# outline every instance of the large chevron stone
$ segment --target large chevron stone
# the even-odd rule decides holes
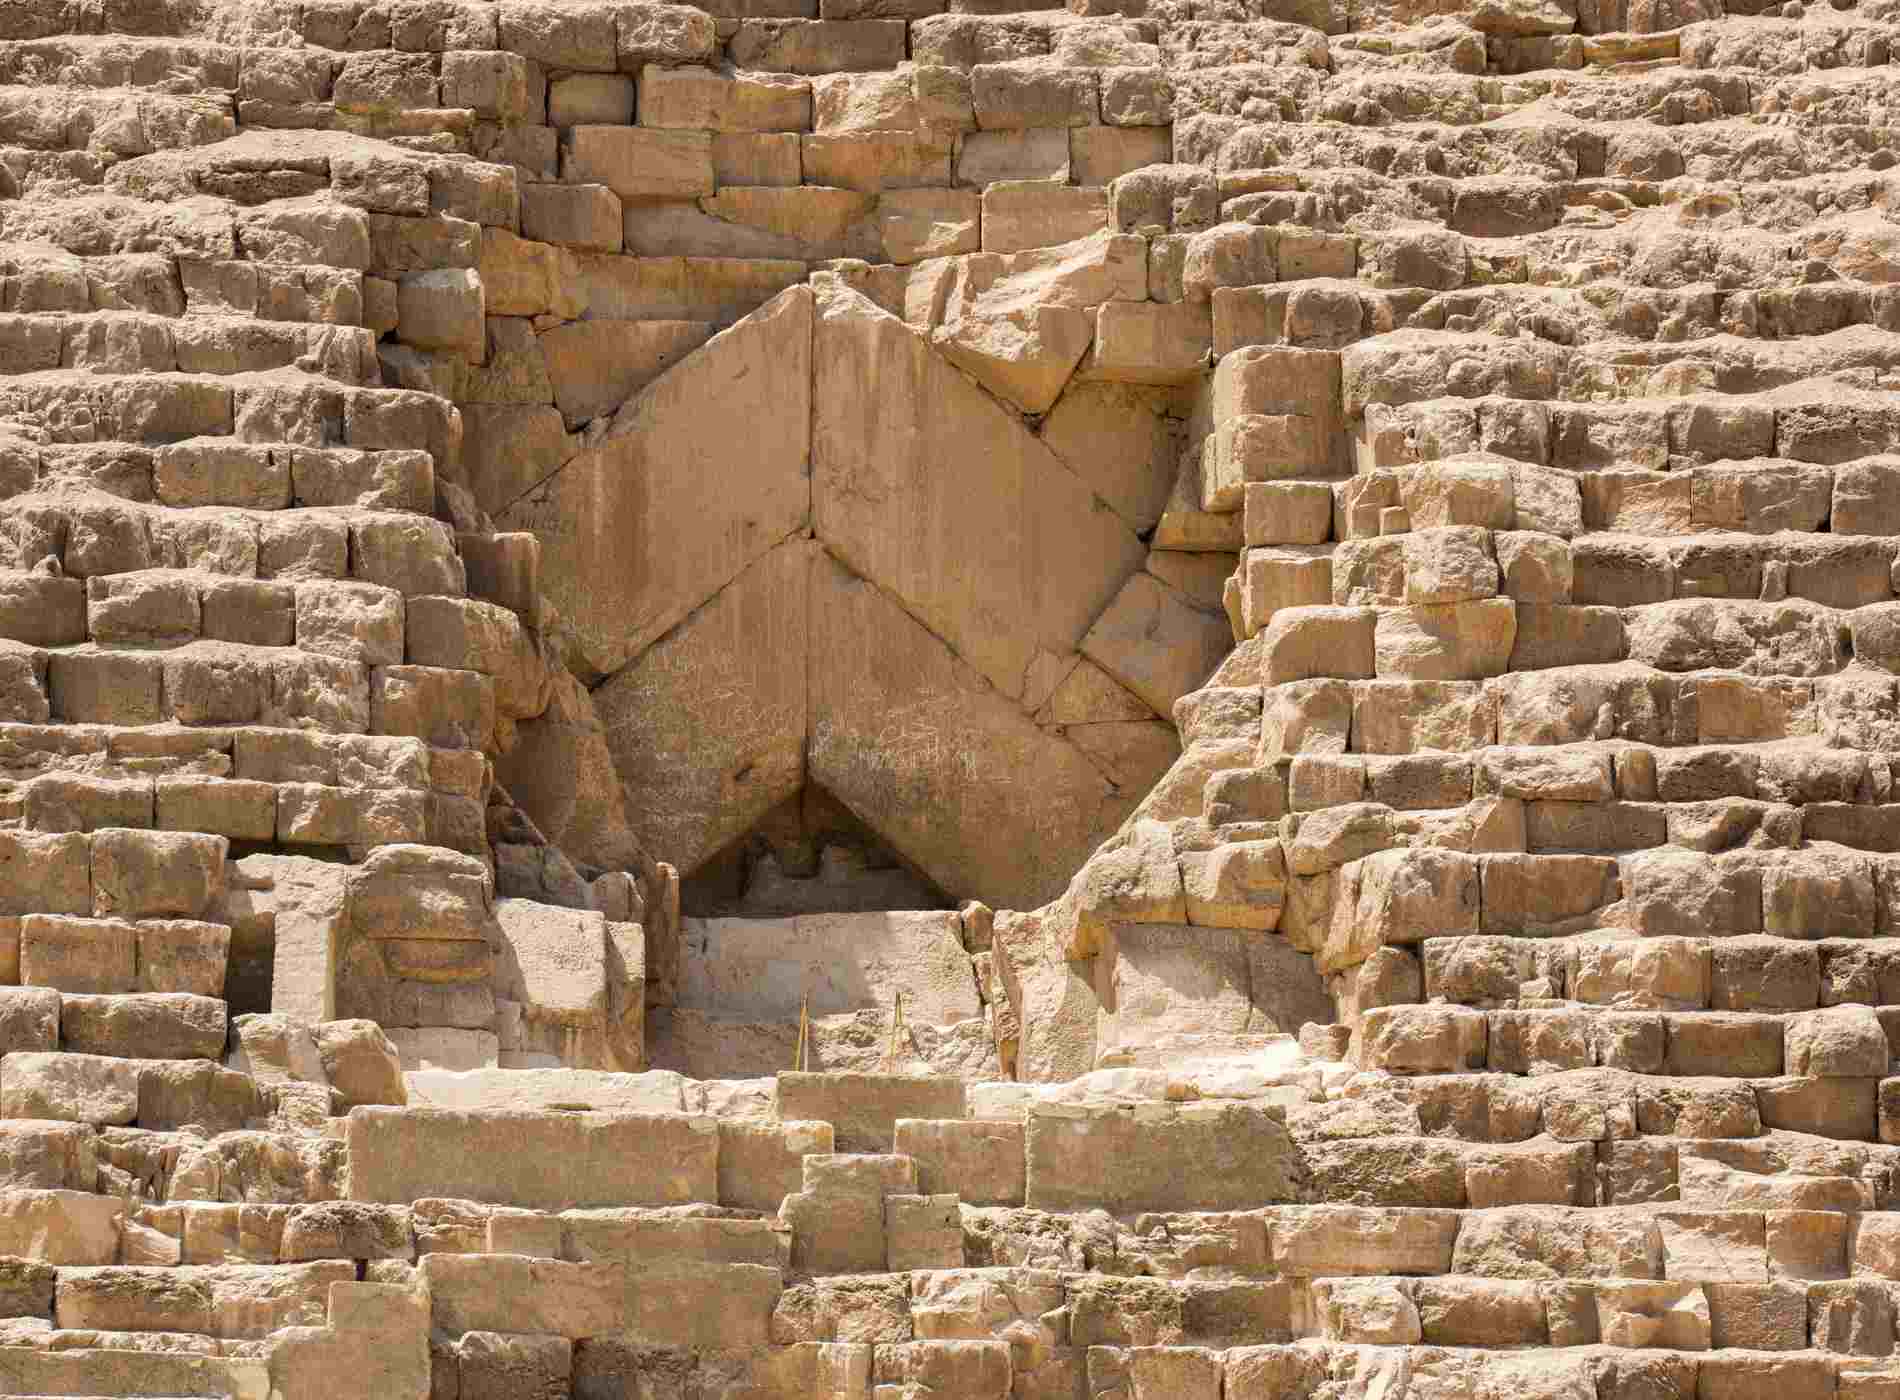
[[[1004,907],[1031,908],[1060,892],[1072,870],[1118,825],[1141,793],[1120,793],[1076,746],[1037,726],[881,589],[820,557],[812,579],[813,680],[810,774],[944,889],[967,892]]]
[[[500,528],[531,530],[543,541],[542,585],[571,631],[584,666],[598,675],[612,675],[777,544],[805,526],[809,515],[808,442],[812,294],[794,287],[693,353],[619,409],[606,440],[576,458],[501,514]]]
[[[1013,415],[949,364],[909,327],[855,293],[833,288],[818,292],[813,347],[813,496],[816,533],[851,569],[887,590],[1004,696],[1021,700],[1030,668],[1043,653],[1067,656],[1146,555],[1134,532]]]
[[[644,849],[688,872],[745,832],[772,807],[798,791],[804,780],[807,724],[808,576],[817,546],[802,537],[786,541],[750,567],[593,694],[624,791],[629,819]]]

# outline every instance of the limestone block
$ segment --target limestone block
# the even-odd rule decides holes
[[[711,136],[703,131],[669,130],[621,125],[578,125],[568,130],[563,158],[563,178],[569,182],[604,186],[623,199],[687,198],[712,194],[715,189],[711,159]]]
[[[497,316],[552,314],[576,317],[586,307],[576,297],[578,279],[574,253],[547,243],[522,238],[506,229],[489,227],[482,230],[479,270],[482,277],[486,315]]]
[[[1211,851],[1182,854],[1181,864],[1187,919],[1193,924],[1212,927],[1269,931],[1277,927],[1284,898],[1286,876],[1284,854],[1278,841],[1224,843]]]
[[[1262,680],[1267,686],[1316,678],[1370,678],[1375,672],[1375,628],[1383,623],[1383,615],[1370,608],[1346,608],[1318,605],[1285,606],[1274,612],[1264,634]]]
[[[1243,530],[1247,545],[1307,545],[1325,543],[1333,525],[1333,492],[1322,482],[1290,481],[1246,482],[1243,488]],[[1215,500],[1223,498],[1225,479],[1216,477]],[[1217,453],[1217,473],[1223,459]]]
[[[570,429],[613,411],[713,335],[714,326],[702,321],[637,321],[595,320],[560,325],[542,333],[538,341],[545,355],[554,399]]]
[[[1429,606],[1421,605],[1379,613],[1375,642],[1377,675],[1430,680],[1472,680],[1504,674],[1516,635],[1516,607],[1509,598],[1489,598],[1479,601]]]
[[[1001,282],[972,303],[959,305],[934,332],[932,342],[948,360],[975,375],[988,389],[1028,412],[1045,412],[1064,389],[1093,339],[1093,325],[1084,310],[1032,301],[1019,295],[1006,301],[992,293],[1019,289]]]
[[[116,1260],[124,1205],[119,1199],[73,1190],[17,1190],[9,1190],[0,1201],[0,1245],[10,1255],[61,1267],[105,1265]]]
[[[100,1124],[130,1124],[138,1115],[138,1065],[136,1061],[88,1054],[10,1052],[0,1059],[0,1103],[7,1118],[42,1119]]]
[[[26,1119],[0,1129],[0,1163],[4,1163],[8,1189],[88,1191],[99,1182],[99,1158],[96,1130],[84,1123],[56,1123]]]
[[[446,268],[405,274],[399,281],[397,337],[418,349],[454,353],[478,363],[487,357],[482,283],[476,271],[466,268]]]
[[[812,82],[789,74],[740,72],[727,75],[704,69],[649,66],[641,69],[639,105],[641,123],[645,126],[708,130],[719,132],[802,131],[812,128]]]
[[[624,125],[632,122],[635,96],[634,79],[620,74],[574,73],[550,82],[548,86],[548,123],[555,127],[567,127],[586,123]],[[672,70],[659,69],[663,74]]]
[[[1330,1340],[1371,1345],[1400,1345],[1417,1343],[1423,1337],[1418,1309],[1394,1279],[1321,1279],[1314,1284],[1315,1307],[1323,1335]]]
[[[502,513],[509,528],[533,530],[544,542],[543,585],[579,640],[587,660],[601,675],[614,673],[802,523],[810,493],[804,473],[808,450],[802,425],[808,417],[811,294],[795,290],[700,348],[625,406],[605,444],[570,461],[560,472]],[[723,454],[703,433],[708,421],[747,422],[769,418],[790,423],[795,431],[774,437],[767,456],[749,455],[753,486],[735,494],[713,460]],[[680,547],[694,537],[710,542],[706,549]]]
[[[530,239],[575,250],[613,253],[620,251],[623,241],[622,208],[620,198],[603,183],[561,185],[539,183],[527,186],[522,192],[521,211],[522,232]]]
[[[1337,971],[1362,960],[1380,946],[1420,941],[1436,935],[1472,934],[1478,932],[1481,882],[1479,862],[1461,852],[1424,848],[1375,852],[1347,867],[1346,886],[1357,890],[1353,904],[1340,906],[1315,964],[1324,972]]]
[[[574,1026],[599,1024],[607,1010],[606,955],[606,921],[594,912],[563,909],[524,899],[500,899],[494,906],[497,954],[495,975],[497,994],[525,1006],[534,1017]]]
[[[1022,1123],[899,1118],[894,1125],[895,1151],[916,1161],[918,1188],[929,1196],[950,1192],[969,1205],[1021,1206],[1024,1202],[1026,1183],[1024,1132]]]
[[[1166,385],[1193,383],[1205,369],[1212,347],[1211,315],[1205,306],[1188,303],[1115,302],[1104,303],[1097,314],[1096,340],[1089,372],[1096,377],[1119,382]]]
[[[496,715],[495,680],[476,671],[404,665],[374,667],[370,680],[371,724],[376,733],[421,738],[434,747],[482,749],[492,745]]]
[[[1440,1274],[1452,1271],[1454,1240],[1460,1237],[1458,1212],[1443,1210],[1378,1210],[1345,1205],[1325,1204],[1306,1206],[1282,1206],[1272,1212],[1275,1260],[1283,1272],[1304,1278],[1340,1274]]]
[[[1097,125],[1070,128],[1070,167],[1078,184],[1087,187],[1108,187],[1123,175],[1168,161],[1172,153],[1169,135],[1162,127]],[[1117,227],[1126,226],[1118,220]]]
[[[222,900],[226,839],[194,833],[107,829],[94,832],[91,844],[93,914],[103,917],[198,916]]]
[[[461,1029],[449,1027],[425,1027],[421,1028],[393,1028],[385,1032],[396,1051],[398,1064],[405,1077],[412,1072],[465,1072],[498,1066],[500,1054],[497,1035],[492,1031]]]
[[[888,1011],[896,993],[903,992],[906,1020],[946,1026],[980,1015],[975,984],[955,913],[910,913],[809,915],[777,920],[687,920],[684,929],[679,1005],[717,1012],[732,1019],[797,1020],[802,1002],[814,1016],[873,1007]]]
[[[1124,820],[1139,797],[1115,790],[1079,746],[1037,727],[943,641],[938,640],[879,588],[852,578],[832,559],[817,557],[812,597],[813,655],[830,659],[813,677],[810,776],[855,811],[879,813],[879,834],[944,888],[975,892],[992,903],[1031,907],[1056,895],[1086,856]],[[1021,631],[1009,638],[989,637],[990,649],[1033,657]],[[971,619],[993,615],[987,607],[968,614]],[[1046,801],[1053,791],[1066,795],[1059,805]],[[899,732],[889,729],[895,716],[905,717]]]
[[[0,915],[51,914],[91,914],[92,900],[89,865],[90,839],[81,833],[40,834],[28,831],[0,830]]]
[[[981,131],[965,135],[959,144],[955,175],[958,184],[982,188],[1001,182],[1048,181],[1066,183],[1071,172],[1070,134],[1066,128],[1037,127],[1020,129]]]
[[[954,1194],[884,1196],[884,1219],[887,1269],[893,1271],[960,1267],[965,1260],[958,1197]]]
[[[999,911],[995,928],[995,965],[1020,1037],[1015,1056],[1017,1076],[1031,1080],[1062,1080],[1086,1073],[1094,1067],[1099,1002],[1093,986],[1091,966],[1086,962],[1069,962],[1064,956],[1064,939],[1038,915]]]
[[[189,576],[153,569],[102,577],[95,575],[87,580],[88,633],[93,641],[101,643],[129,643],[137,645],[178,644],[199,634],[201,613],[197,587]]]
[[[730,57],[738,68],[782,73],[819,74],[893,68],[904,60],[907,28],[901,20],[881,19],[849,20],[770,19],[743,21],[729,46]]]
[[[21,573],[0,575],[0,636],[29,645],[54,646],[80,643],[86,640],[87,608],[87,582],[81,579]]]
[[[1037,650],[1066,654],[1140,562],[1140,542],[1014,418],[974,389],[916,334],[856,295],[832,291],[822,297],[815,337],[813,496],[817,532],[848,565],[891,591],[1008,697],[1019,698]],[[900,520],[913,532],[921,521],[938,546],[924,553],[900,548]],[[977,490],[951,460],[967,463],[976,442],[990,479]]]
[[[1081,651],[1162,715],[1171,713],[1176,699],[1199,687],[1230,648],[1230,636],[1224,620],[1195,607],[1189,599],[1146,573],[1133,574],[1081,641]]]
[[[1034,1209],[1063,1210],[1098,1208],[1122,1214],[1146,1210],[1215,1210],[1251,1208],[1295,1199],[1305,1191],[1304,1170],[1293,1149],[1280,1110],[1232,1104],[1089,1107],[1046,1103],[1033,1106],[1027,1119],[1027,1203]]]
[[[1781,1074],[1784,1063],[1783,1031],[1779,1018],[1738,1013],[1713,1012],[1698,1014],[1668,1015],[1665,1019],[1666,1048],[1665,1073],[1681,1075],[1712,1074],[1770,1077]]]
[[[612,1265],[574,1263],[521,1256],[432,1253],[420,1260],[417,1273],[427,1288],[436,1327],[452,1332],[528,1328],[535,1333],[577,1338],[619,1331],[616,1314],[625,1285],[625,1269]]]
[[[124,921],[83,919],[61,916],[26,915],[19,923],[18,975],[24,985],[50,987],[63,992],[110,994],[137,991],[137,926]]]
[[[915,1191],[915,1169],[908,1159],[885,1154],[813,1156],[804,1159],[803,1190],[786,1197],[779,1218],[792,1232],[791,1267],[798,1273],[819,1274],[871,1273],[878,1271],[886,1257],[885,1201],[893,1194],[909,1195]]]
[[[567,1209],[587,1205],[660,1205],[716,1201],[717,1130],[713,1120],[684,1115],[521,1112],[369,1107],[354,1109],[349,1120],[352,1199],[406,1204],[429,1195],[485,1200],[535,1209]]]
[[[1238,631],[1250,637],[1269,627],[1282,610],[1324,607],[1334,600],[1333,561],[1322,547],[1284,546],[1247,549],[1238,575],[1241,619]],[[1303,632],[1320,624],[1318,617],[1304,619],[1299,628]],[[1291,639],[1273,638],[1267,645],[1293,646]],[[1299,661],[1291,654],[1286,660],[1290,670],[1298,670]],[[1307,678],[1289,675],[1269,683]]]
[[[1158,821],[1146,820],[1134,824],[1120,840],[1097,851],[1074,877],[1059,904],[1049,912],[1048,928],[1064,937],[1066,956],[1079,959],[1095,956],[1105,945],[1111,925],[1118,923],[1180,923],[1187,917],[1181,871],[1169,830]]]
[[[478,1330],[465,1333],[455,1347],[458,1393],[472,1400],[502,1400],[507,1396],[560,1394],[568,1391],[572,1368],[573,1342],[561,1336],[508,1334]]]
[[[1152,529],[1161,516],[1177,472],[1179,422],[1167,415],[1167,400],[1159,391],[1099,383],[1077,383],[1064,392],[1042,424],[1042,439],[1137,531]]]
[[[273,1351],[270,1373],[272,1384],[281,1385],[288,1394],[315,1387],[354,1400],[383,1395],[418,1396],[428,1392],[432,1367],[428,1336],[429,1308],[425,1297],[400,1284],[339,1281],[329,1284],[329,1326],[289,1329]],[[338,1265],[309,1265],[306,1270],[320,1277]],[[318,1320],[323,1315],[319,1294]]]
[[[1560,605],[1569,602],[1572,590],[1573,564],[1569,546],[1558,537],[1534,531],[1496,531],[1494,541],[1502,583],[1501,591],[1520,603]]]
[[[1620,858],[1628,924],[1645,935],[1666,934],[1693,936],[1718,928],[1726,933],[1750,933],[1760,931],[1761,877],[1759,869],[1722,857],[1710,858],[1687,852],[1643,851]]]
[[[1879,1019],[1870,1008],[1841,1006],[1792,1016],[1784,1027],[1786,1073],[1818,1077],[1882,1077],[1888,1072],[1889,1047]]]
[[[949,1341],[911,1342],[877,1346],[874,1353],[877,1388],[898,1393],[980,1396],[1001,1395],[1007,1389],[1011,1375],[1011,1347],[1003,1341]]]
[[[793,1121],[752,1124],[723,1119],[719,1124],[718,1200],[721,1205],[774,1212],[785,1196],[801,1188],[803,1155],[831,1153],[834,1149],[833,1126],[827,1122]]]
[[[1487,1041],[1485,1015],[1466,1008],[1438,1006],[1391,1006],[1371,1009],[1362,1020],[1360,1053],[1363,1065],[1403,1073],[1459,1073],[1479,1068],[1485,1061]]]
[[[359,1019],[325,1022],[315,1028],[315,1043],[324,1078],[346,1103],[378,1104],[407,1102],[397,1052],[393,1043],[374,1022]]]
[[[1099,963],[1103,984],[1102,1026],[1098,1034],[1098,1053],[1137,1049],[1177,1035],[1243,1034],[1252,1019],[1251,965],[1245,936],[1236,932],[1172,924],[1113,924]]]
[[[594,698],[620,780],[630,797],[625,811],[641,847],[688,871],[744,833],[759,817],[797,790],[802,780],[807,706],[807,590],[813,550],[805,541],[791,540],[764,557],[665,638],[598,690]],[[730,707],[727,721],[709,730],[702,718],[715,703]]]
[[[62,1046],[69,1051],[97,1055],[157,1059],[222,1058],[226,1037],[224,1004],[215,998],[185,994],[146,994],[125,996],[67,995],[60,1002],[59,1024]]]

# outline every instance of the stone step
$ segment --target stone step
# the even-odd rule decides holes
[[[1562,937],[1482,936],[1424,940],[1421,946],[1422,998],[1485,1007],[1550,1004],[1547,998],[1591,1006],[1641,1011],[1690,1011],[1706,1009],[1804,1014],[1854,1001],[1884,1028],[1898,1029],[1890,979],[1900,972],[1900,962],[1878,938],[1738,935],[1733,937],[1636,937],[1626,930],[1595,929]],[[1549,868],[1556,880],[1563,866],[1551,861],[1527,863],[1529,869]]]
[[[1432,1346],[1489,1350],[1598,1342],[1611,1349],[1661,1349],[1691,1352],[1745,1348],[1854,1354],[1870,1343],[1859,1340],[1891,1329],[1891,1299],[1882,1283],[1854,1280],[1766,1283],[1611,1277],[1557,1285],[1535,1281],[1445,1276],[1419,1279],[1369,1277],[1313,1281],[1312,1304],[1318,1337],[1327,1342],[1381,1345],[1410,1340]]]
[[[1404,404],[1442,397],[1452,359],[1464,359],[1461,397],[1478,398],[1494,395],[1563,404],[1586,399],[1641,399],[1655,396],[1670,382],[1712,383],[1691,368],[1718,347],[1734,365],[1728,384],[1768,387],[1795,386],[1827,375],[1869,370],[1886,362],[1893,333],[1869,326],[1781,341],[1745,340],[1725,336],[1676,347],[1660,345],[1634,361],[1621,358],[1614,344],[1569,346],[1531,337],[1500,340],[1453,331],[1405,330],[1349,345],[1342,352],[1345,415],[1355,418],[1371,405]],[[1891,451],[1893,416],[1889,407],[1844,388],[1838,395],[1813,390],[1778,396],[1776,455],[1802,459],[1826,440],[1833,461]]]
[[[131,726],[169,723],[306,727],[342,734],[377,731],[385,735],[411,734],[439,747],[485,748],[491,741],[496,720],[495,679],[473,671],[409,665],[377,665],[283,647],[247,647],[232,643],[196,641],[161,652],[99,648],[91,644],[43,653],[5,654],[18,668],[9,717],[31,723],[45,720]],[[61,829],[36,820],[39,829]],[[41,798],[56,795],[49,785]]]
[[[92,415],[85,428],[54,433],[89,442],[117,442],[155,447],[192,438],[235,436],[239,442],[276,443],[295,438],[374,451],[419,448],[428,451],[439,467],[457,460],[449,405],[436,397],[409,390],[349,386],[299,372],[122,375],[61,370],[15,376],[0,383],[0,407],[8,415],[64,423],[76,415]]]
[[[419,739],[398,736],[335,734],[316,729],[251,726],[123,727],[90,724],[56,725],[4,724],[0,726],[0,752],[5,752],[5,778],[16,782],[39,775],[61,775],[110,781],[205,779],[277,784],[306,783],[319,786],[410,787],[477,796],[487,782],[485,759],[468,749],[432,748]],[[166,819],[161,810],[157,823],[161,829],[188,829]],[[63,903],[49,912],[69,912]]]
[[[229,98],[212,93],[173,94],[145,89],[102,90],[58,86],[10,84],[0,87],[0,142],[43,151],[90,151],[108,159],[138,156],[154,151],[185,150],[226,140],[237,134],[236,116]]]
[[[244,49],[193,37],[175,38],[70,33],[0,42],[0,85],[55,83],[62,88],[151,89],[181,95],[215,90],[237,92]]]
[[[245,443],[229,437],[203,437],[151,449],[107,444],[10,444],[9,498],[46,497],[72,485],[143,506],[157,504],[175,508],[219,507],[245,511],[263,528],[267,519],[286,510],[320,508],[431,513],[434,493],[433,462],[422,449],[371,451],[280,443]]]
[[[321,1326],[327,1321],[330,1285],[355,1281],[356,1269],[349,1260],[340,1260],[271,1266],[254,1265],[184,1266],[157,1268],[119,1265],[60,1269],[53,1301],[53,1313],[65,1328],[126,1332],[184,1333],[234,1339],[261,1339],[280,1328],[290,1326]]]
[[[1353,277],[1353,264],[1343,259],[1332,275],[1295,275],[1249,284],[1224,271],[1208,265],[1210,247],[1242,244],[1259,235],[1231,225],[1188,237],[1177,281],[1168,283],[1169,300],[1212,300],[1215,354],[1250,345],[1290,345],[1333,350],[1392,331],[1410,329],[1509,332],[1521,324],[1563,322],[1579,337],[1618,338],[1630,342],[1681,341],[1719,335],[1771,339],[1826,334],[1854,326],[1895,327],[1900,304],[1882,287],[1846,282],[1825,284],[1826,290],[1772,286],[1713,294],[1680,292],[1602,276],[1579,288],[1545,284],[1489,286],[1447,291],[1378,279],[1378,286]]]
[[[224,1059],[227,1011],[221,998],[185,993],[98,994],[69,994],[61,996],[59,1048],[69,1052],[157,1060]],[[222,967],[218,967],[214,977],[222,990]],[[204,979],[207,985],[214,979],[208,974]]]
[[[1263,634],[1260,676],[1268,685],[1327,678],[1328,667],[1341,678],[1437,682],[1475,681],[1506,677],[1515,657],[1531,664],[1519,670],[1546,670],[1565,665],[1610,665],[1627,658],[1643,669],[1668,673],[1745,668],[1761,689],[1820,685],[1858,660],[1878,683],[1892,673],[1885,664],[1884,599],[1842,610],[1803,600],[1762,601],[1743,598],[1688,598],[1638,603],[1619,610],[1600,602],[1565,605],[1521,604],[1505,595],[1444,604],[1346,605],[1300,600],[1296,588],[1322,599],[1326,570],[1313,571],[1311,556],[1250,551],[1239,590],[1243,638]],[[1586,538],[1572,548],[1590,568],[1615,558]],[[1322,632],[1338,647],[1323,661],[1312,649]],[[1549,682],[1515,677],[1499,686],[1541,687]],[[1576,593],[1601,598],[1601,574]],[[1761,655],[1752,650],[1773,638],[1779,649]]]
[[[211,1060],[157,1060],[62,1052],[9,1051],[0,1061],[0,1104],[8,1118],[53,1119],[105,1127],[134,1126],[153,1132],[170,1132],[191,1123],[208,1132],[230,1133],[266,1127],[276,1104],[271,1090],[244,1073],[227,1069]]]
[[[1595,403],[1558,400],[1533,388],[1527,393],[1484,392],[1451,398],[1434,395],[1369,406],[1357,447],[1361,469],[1395,468],[1482,451],[1574,472],[1656,471],[1767,460],[1835,468],[1843,488],[1840,512],[1828,512],[1833,533],[1889,534],[1869,482],[1890,464],[1879,462],[1853,469],[1856,459],[1887,453],[1894,421],[1879,401],[1843,391],[1830,397],[1798,387],[1764,399],[1751,395],[1698,396],[1670,401],[1633,394]],[[1235,361],[1235,374],[1251,363],[1275,364],[1287,356],[1258,351]],[[1667,509],[1644,516],[1641,534],[1670,521]],[[1423,340],[1440,333],[1413,333]]]
[[[95,580],[104,600],[113,596],[109,576],[160,571],[154,582],[175,574],[178,589],[195,581],[264,579],[288,582],[345,579],[405,595],[460,596],[465,590],[465,575],[452,530],[445,524],[410,511],[331,508],[250,511],[217,509],[186,512],[90,492],[74,500],[40,494],[18,495],[0,503],[0,520],[9,526],[8,574],[51,575],[51,581],[15,585],[54,594],[73,589],[70,580]],[[48,646],[74,640],[69,626],[49,634]],[[161,639],[165,632],[153,629],[145,635]]]
[[[339,323],[314,325],[225,314],[199,313],[184,317],[128,311],[93,311],[84,313],[42,312],[0,314],[0,370],[6,379],[62,370],[92,374],[184,373],[198,376],[295,369],[345,385],[381,386],[380,369],[375,356],[375,332]]]
[[[202,1397],[206,1400],[238,1400],[269,1392],[269,1363],[259,1359],[195,1355],[143,1350],[84,1349],[52,1350],[18,1346],[0,1346],[0,1383],[17,1395],[163,1397],[167,1400]]]

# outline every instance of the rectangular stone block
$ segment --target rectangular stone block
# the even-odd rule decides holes
[[[1019,1206],[1024,1203],[1026,1188],[1025,1127],[1019,1122],[899,1119],[895,1126],[895,1151],[916,1161],[919,1191],[928,1195],[954,1193],[966,1204],[977,1206]]]
[[[563,174],[567,181],[604,185],[622,198],[690,198],[715,192],[710,136],[706,131],[649,129],[622,126],[580,125],[568,131]]]
[[[0,1114],[7,1118],[52,1120],[110,1125],[132,1124],[138,1113],[138,1065],[136,1061],[86,1054],[15,1052],[0,1058]]]
[[[719,1124],[718,1203],[723,1206],[775,1213],[786,1196],[802,1189],[802,1158],[809,1154],[831,1154],[835,1149],[833,1126],[826,1122],[750,1122],[722,1119]]]
[[[21,920],[20,947],[20,979],[24,985],[54,988],[64,993],[127,993],[137,990],[137,926],[121,920],[29,915]]]
[[[1144,1211],[1249,1209],[1294,1201],[1304,1193],[1304,1171],[1287,1130],[1282,1109],[1232,1104],[1148,1104],[1106,1107],[1040,1103],[1030,1108],[1026,1128],[1026,1202],[1031,1208],[1061,1211],[1097,1208],[1120,1214]]]
[[[559,1210],[596,1205],[670,1205],[717,1202],[718,1133],[716,1119],[689,1115],[490,1111],[357,1107],[347,1121],[352,1199],[404,1205],[426,1197],[462,1198],[535,1209]]]
[[[812,1017],[875,1006],[888,1013],[896,993],[903,992],[906,1021],[938,1026],[973,1019],[981,1014],[969,958],[962,947],[959,922],[955,912],[909,912],[818,914],[772,920],[740,919],[685,920],[678,1005],[715,1012],[728,1020],[797,1021],[803,996]]]
[[[112,1264],[118,1253],[124,1203],[117,1197],[62,1190],[11,1190],[0,1195],[0,1253],[63,1267]],[[23,1395],[36,1388],[20,1389],[12,1374],[0,1362],[0,1390]],[[11,1355],[15,1349],[5,1347],[0,1353]],[[158,1359],[146,1354],[140,1360]],[[154,1373],[143,1373],[149,1382]]]

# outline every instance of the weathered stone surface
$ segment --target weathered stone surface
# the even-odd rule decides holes
[[[797,1020],[802,1006],[815,1016],[870,1007],[889,1008],[896,993],[903,992],[907,1020],[946,1026],[979,1015],[976,984],[955,913],[907,913],[811,915],[779,920],[712,919],[687,921],[683,934],[679,1005],[742,1020]]]
[[[717,1199],[717,1127],[713,1120],[686,1115],[582,1113],[561,1114],[409,1108],[357,1108],[349,1116],[352,1200],[404,1205],[432,1196],[481,1200],[547,1211],[594,1205],[666,1205]]]
[[[812,297],[793,290],[685,358],[618,412],[604,442],[573,459],[526,497],[486,502],[506,528],[534,531],[544,542],[543,586],[572,630],[586,664],[601,676],[616,673],[809,519],[808,441]],[[749,486],[735,491],[728,476],[735,444],[707,441],[706,427],[717,420],[736,425],[782,418],[793,430],[770,435],[767,453],[745,452]]]
[[[1140,544],[1112,512],[1100,507],[1085,486],[1007,412],[987,400],[902,323],[854,294],[829,290],[816,306],[813,465],[814,522],[819,535],[847,566],[893,594],[1005,697],[1020,699],[1039,654],[1070,652],[1140,560]],[[985,479],[970,481],[970,463],[979,461]]]
[[[1279,1112],[1252,1106],[1210,1104],[1178,1107],[1160,1104],[1102,1107],[1044,1104],[1032,1108],[1027,1119],[1028,1180],[1027,1199],[1032,1208],[1063,1210],[1098,1208],[1120,1213],[1148,1210],[1220,1210],[1287,1202],[1299,1198],[1306,1190],[1304,1169]]]
[[[797,791],[804,782],[812,659],[809,636],[815,571],[824,563],[812,542],[792,538],[759,559],[598,689],[593,696],[622,790],[630,826],[641,847],[688,872],[747,830],[760,816]],[[723,716],[716,726],[704,723],[712,712]]]
[[[910,617],[883,591],[821,556],[813,576],[813,652],[832,659],[814,677],[810,762],[812,776],[853,810],[873,816],[882,835],[944,888],[970,892],[1000,905],[1030,907],[1060,891],[1070,872],[1133,806],[1134,795],[1119,792],[1079,748],[1037,727],[986,684],[983,677]],[[1040,798],[1061,791],[1065,800],[1051,808]]]

